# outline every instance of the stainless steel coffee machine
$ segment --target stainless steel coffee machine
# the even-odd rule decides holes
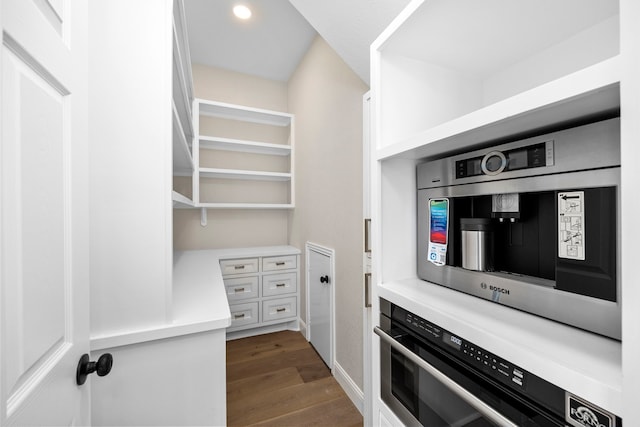
[[[619,237],[620,131],[618,117],[498,145],[420,164],[417,169],[418,195],[418,275],[422,279],[616,339],[621,338],[619,267]]]

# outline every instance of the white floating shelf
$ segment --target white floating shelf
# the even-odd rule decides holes
[[[210,208],[211,209],[294,209],[295,205],[290,204],[264,203],[200,203],[198,207],[206,209]]]
[[[199,112],[201,115],[210,116],[256,123],[277,126],[289,126],[294,115],[275,111],[225,103],[200,99],[194,101],[199,104]]]
[[[291,181],[291,173],[269,172],[254,171],[229,169],[209,168],[200,168],[200,176],[204,178],[235,179],[265,181]]]
[[[200,148],[209,149],[241,152],[272,155],[287,156],[291,154],[291,145],[275,144],[253,141],[249,141],[225,138],[200,136]]]
[[[172,196],[173,202],[173,206],[174,208],[183,209],[187,209],[194,208],[195,206],[192,200],[191,200],[185,196],[175,191],[174,190]]]

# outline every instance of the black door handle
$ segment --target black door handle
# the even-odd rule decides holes
[[[327,275],[323,276],[320,277],[320,282],[323,283],[327,283],[328,285],[329,281],[329,276]]]
[[[109,353],[105,353],[99,357],[98,362],[91,362],[88,354],[84,354],[81,358],[77,366],[76,379],[77,385],[83,385],[86,381],[87,376],[95,371],[99,377],[106,376],[111,370],[113,363],[113,356]]]

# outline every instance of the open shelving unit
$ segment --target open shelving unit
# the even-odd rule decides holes
[[[373,313],[377,312],[379,294],[405,304],[401,296],[408,286],[417,289],[413,310],[424,317],[443,316],[441,326],[456,330],[473,330],[475,340],[480,345],[508,355],[548,380],[617,414],[621,414],[621,345],[602,337],[592,338],[600,343],[588,357],[567,361],[558,356],[584,333],[568,326],[557,325],[559,339],[544,338],[545,357],[529,357],[531,349],[507,342],[495,331],[483,329],[482,322],[470,326],[463,315],[456,319],[437,308],[428,308],[429,287],[417,277],[416,165],[425,161],[582,123],[620,115],[624,59],[620,51],[621,40],[619,1],[599,2],[536,0],[519,1],[495,0],[450,2],[446,0],[413,0],[371,46],[371,95],[373,166],[373,237],[375,258],[373,272]],[[527,330],[532,315],[516,313],[522,333],[537,338],[536,331]],[[374,415],[393,416],[381,400],[374,398]],[[377,339],[373,339],[373,377],[379,375]],[[595,359],[609,375],[588,371]]]
[[[294,118],[293,114],[195,98],[193,105],[193,128],[196,133],[193,144],[194,169],[192,177],[194,206],[202,209],[203,226],[206,222],[206,209],[290,209],[294,207],[294,145],[293,140]],[[271,128],[284,129],[277,141],[257,141],[253,138],[236,138],[237,134],[243,135],[243,128],[248,124],[260,125],[268,133]],[[204,158],[203,151],[212,152],[214,157],[222,157],[223,153],[230,152],[238,154],[232,161],[220,160],[221,164],[211,167]],[[225,123],[225,128],[230,123],[235,132],[234,137],[218,133],[220,120]],[[210,118],[218,119],[210,127],[202,124]],[[282,159],[286,163],[282,171]],[[269,183],[275,183],[272,188]]]
[[[191,176],[194,169],[194,162],[191,142],[194,135],[192,116],[193,87],[190,55],[187,36],[183,2],[177,0],[174,4],[173,23],[173,33],[172,112],[173,152],[173,176]],[[189,197],[174,190],[173,195],[173,208],[194,208],[194,203]]]

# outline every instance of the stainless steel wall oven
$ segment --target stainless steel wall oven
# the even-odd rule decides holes
[[[619,241],[620,183],[620,128],[619,117],[502,144],[421,164],[417,166],[418,236],[418,276],[422,279],[619,340],[621,336]]]
[[[388,407],[408,426],[440,427],[451,426],[461,427],[508,426],[532,427],[551,426],[600,427],[619,427],[623,424],[620,418],[526,371],[516,364],[482,348],[462,337],[381,298],[380,327],[374,330],[380,336],[381,384],[381,397]]]

